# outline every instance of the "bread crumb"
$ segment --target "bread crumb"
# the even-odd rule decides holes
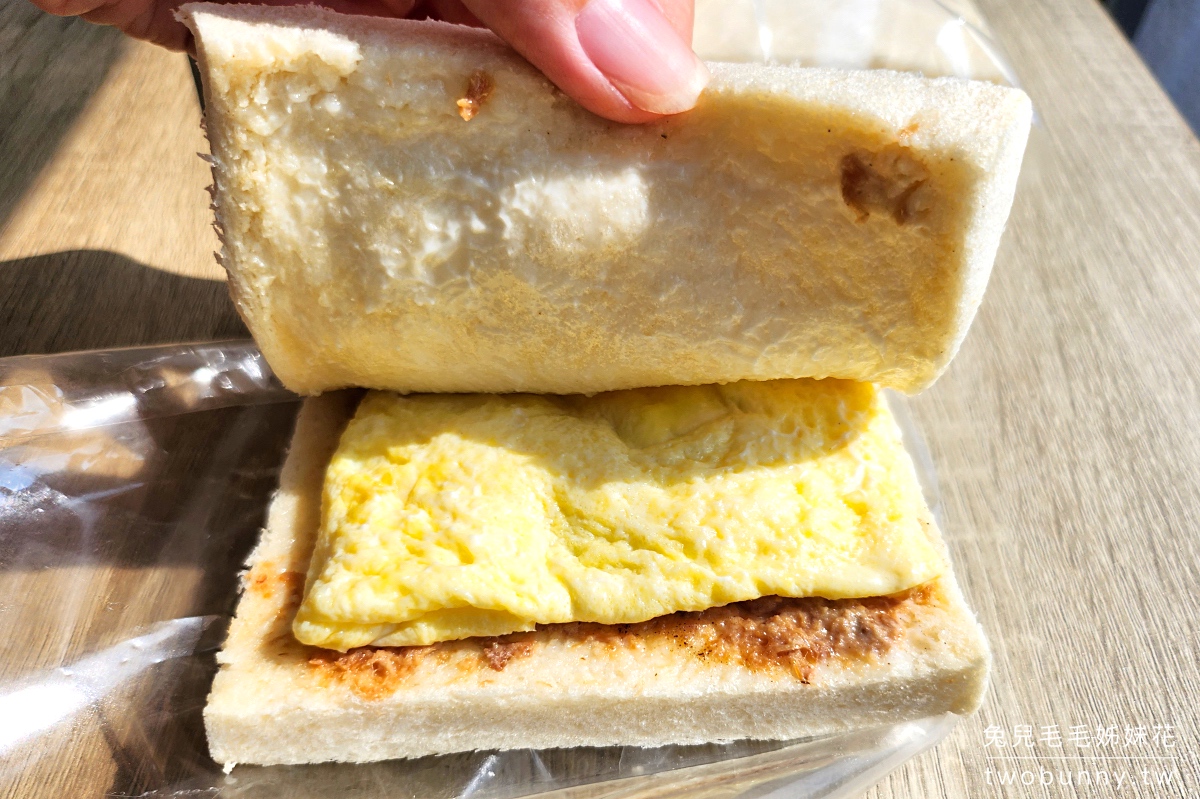
[[[493,93],[495,86],[493,78],[486,71],[478,70],[470,76],[464,97],[457,100],[458,112],[464,121],[470,121],[476,116]]]

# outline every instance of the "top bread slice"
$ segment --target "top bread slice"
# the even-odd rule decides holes
[[[1021,91],[991,84],[880,71],[857,72],[742,64],[712,64],[712,81],[693,111],[637,127],[596,118],[557,90],[537,71],[488,32],[443,23],[349,17],[316,8],[191,4],[180,13],[194,33],[204,85],[215,182],[214,203],[234,300],[272,367],[288,387],[306,395],[350,385],[405,391],[587,393],[640,386],[793,377],[841,377],[915,391],[935,380],[956,352],[980,301],[1010,207],[1030,120],[1030,101]]]
[[[291,631],[317,533],[323,473],[355,404],[353,393],[335,392],[305,402],[262,539],[249,560],[242,597],[222,652],[205,719],[211,753],[218,762],[270,764],[334,761],[359,762],[471,750],[713,742],[740,738],[789,739],[976,709],[985,688],[989,657],[981,630],[965,606],[951,573],[901,596],[861,600],[765,599],[629,625],[564,624],[498,638],[452,641],[423,647],[354,649],[344,654],[298,644]],[[927,518],[928,535],[942,548],[935,525]]]

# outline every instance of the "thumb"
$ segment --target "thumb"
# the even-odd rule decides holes
[[[693,0],[469,0],[462,3],[482,22],[502,37],[558,86],[595,114],[622,122],[643,122],[692,108],[708,79],[708,71],[689,47]]]

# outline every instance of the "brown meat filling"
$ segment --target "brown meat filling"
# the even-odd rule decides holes
[[[898,225],[920,222],[929,214],[929,191],[923,189],[929,177],[928,169],[904,147],[895,145],[876,153],[860,150],[849,153],[840,161],[842,200],[856,213],[858,222],[865,222],[872,213],[887,214]]]
[[[456,102],[459,114],[464,121],[469,121],[477,115],[493,92],[495,87],[493,77],[483,70],[478,70],[471,76],[464,96]]]
[[[343,653],[312,648],[308,663],[322,679],[345,683],[354,693],[368,699],[380,698],[397,690],[425,656],[447,661],[454,651],[466,649],[474,654],[477,667],[501,672],[513,661],[534,653],[539,643],[552,639],[596,642],[613,647],[645,646],[659,640],[680,647],[705,663],[734,663],[756,671],[782,671],[807,684],[815,666],[828,659],[863,659],[881,656],[903,637],[906,626],[916,608],[931,601],[932,589],[923,586],[889,597],[834,600],[772,596],[697,612],[681,612],[635,624],[610,625],[579,623],[540,626],[536,632],[415,647],[363,647]]]

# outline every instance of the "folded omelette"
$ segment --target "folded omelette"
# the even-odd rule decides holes
[[[294,633],[302,643],[341,650],[370,644],[399,646],[531,630],[537,625],[567,622],[629,623],[771,595],[836,599],[894,594],[933,579],[946,567],[923,527],[924,505],[917,481],[883,397],[873,385],[848,381],[804,379],[610,392],[593,396],[368,394],[342,437],[325,477],[322,523]]]

